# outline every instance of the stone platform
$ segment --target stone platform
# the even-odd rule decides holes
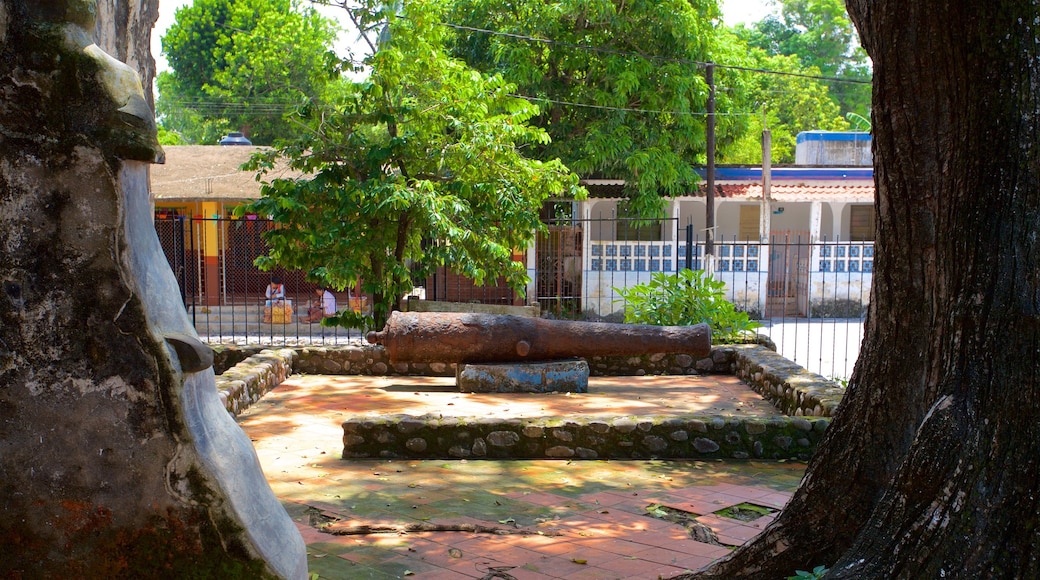
[[[485,402],[450,392],[437,393],[431,384],[415,395],[415,386],[369,378],[296,375],[243,412],[238,419],[254,445],[271,486],[297,524],[307,544],[309,572],[323,579],[389,579],[398,578],[472,580],[487,578],[492,567],[520,580],[641,580],[670,577],[701,568],[759,533],[778,513],[750,521],[726,518],[726,509],[745,502],[776,509],[783,506],[800,481],[805,466],[801,462],[661,460],[630,461],[379,459],[341,459],[342,422],[352,406],[369,415],[376,404],[419,410],[424,398],[439,406],[454,402],[448,409],[473,403],[477,412]],[[717,534],[718,544],[706,544],[691,537],[682,523],[657,518],[654,505],[689,512]],[[409,525],[478,525],[524,532],[504,535],[457,532],[399,533]],[[386,534],[336,535],[325,532],[328,526],[382,527]],[[694,402],[710,411],[720,408],[738,409],[742,398],[735,396]],[[572,397],[552,396],[554,413],[568,409]],[[600,401],[600,409],[622,409],[620,402]],[[661,406],[666,402],[655,398],[631,403]],[[525,414],[532,409],[525,405],[516,409]]]
[[[812,454],[845,390],[756,344],[718,348],[708,360],[723,370],[723,374],[681,374],[624,376],[596,374],[601,361],[589,361],[593,370],[588,393],[463,393],[455,386],[454,365],[387,365],[381,350],[369,347],[338,349],[312,348],[260,352],[236,364],[221,353],[221,366],[233,365],[217,378],[218,389],[228,411],[235,415],[290,375],[280,392],[292,397],[295,383],[316,378],[290,374],[336,371],[347,374],[319,377],[321,394],[336,402],[342,418],[343,458],[452,458],[757,459],[805,459]],[[680,361],[657,355],[622,361],[630,365],[659,364],[670,368]],[[434,372],[439,376],[409,376]]]
[[[787,417],[734,376],[706,376],[590,377],[589,393],[459,393],[452,377],[292,376],[259,403],[293,405],[296,391],[327,395],[334,392],[335,412],[342,413],[343,458],[572,458],[803,459],[809,457],[829,423],[829,418]]]

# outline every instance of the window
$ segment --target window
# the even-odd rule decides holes
[[[757,205],[740,205],[738,237],[738,241],[759,241],[760,237],[759,231],[760,225],[760,207]]]
[[[629,206],[625,201],[619,201],[617,208],[617,233],[616,240],[621,241],[662,241],[662,219],[639,219],[637,214]]]
[[[859,205],[850,207],[850,241],[874,241],[875,231],[875,211],[873,205]]]

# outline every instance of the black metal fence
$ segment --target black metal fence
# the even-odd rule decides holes
[[[531,281],[525,297],[500,282],[480,286],[442,267],[426,281],[423,291],[428,300],[493,304],[538,304],[544,316],[597,320],[623,321],[624,303],[617,289],[648,281],[655,273],[674,273],[683,268],[710,269],[714,277],[726,283],[727,298],[763,325],[760,331],[772,337],[783,355],[824,376],[847,378],[857,357],[873,270],[873,242],[812,241],[805,232],[786,232],[766,242],[719,238],[710,255],[704,240],[674,218],[653,223],[614,218],[586,220],[556,220],[537,238],[534,248],[515,257],[526,261]],[[265,219],[156,218],[155,227],[165,253],[176,276],[184,303],[200,335],[211,342],[282,345],[305,344],[342,344],[361,341],[362,331],[331,327],[302,321],[315,289],[302,272],[280,269],[262,273],[253,262],[268,250],[262,234],[275,226]],[[265,289],[273,276],[280,278],[295,312],[289,320],[264,323]],[[364,299],[346,291],[336,293],[339,308],[365,309]]]
[[[268,247],[261,236],[275,226],[270,220],[253,219],[192,218],[177,216],[156,218],[155,225],[160,242],[176,277],[185,306],[200,337],[213,343],[284,345],[303,344],[344,344],[361,339],[361,331],[334,327],[323,327],[319,322],[305,322],[308,305],[318,301],[315,284],[307,281],[303,271],[278,268],[265,273],[254,265],[256,258],[267,253]],[[287,301],[293,310],[292,317],[265,323],[266,289],[274,278],[283,284]],[[338,292],[336,296],[339,309],[360,305],[349,292]]]

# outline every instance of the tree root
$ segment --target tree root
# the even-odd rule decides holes
[[[540,531],[515,528],[507,528],[474,524],[437,524],[423,522],[414,524],[396,525],[360,525],[340,526],[334,523],[316,527],[321,532],[341,536],[395,533],[400,534],[427,532],[463,532],[502,535],[530,535],[561,536],[563,533],[552,531]]]

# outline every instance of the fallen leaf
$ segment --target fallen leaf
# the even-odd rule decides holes
[[[583,565],[587,564],[587,560],[585,559],[572,558],[571,561],[577,564]]]

